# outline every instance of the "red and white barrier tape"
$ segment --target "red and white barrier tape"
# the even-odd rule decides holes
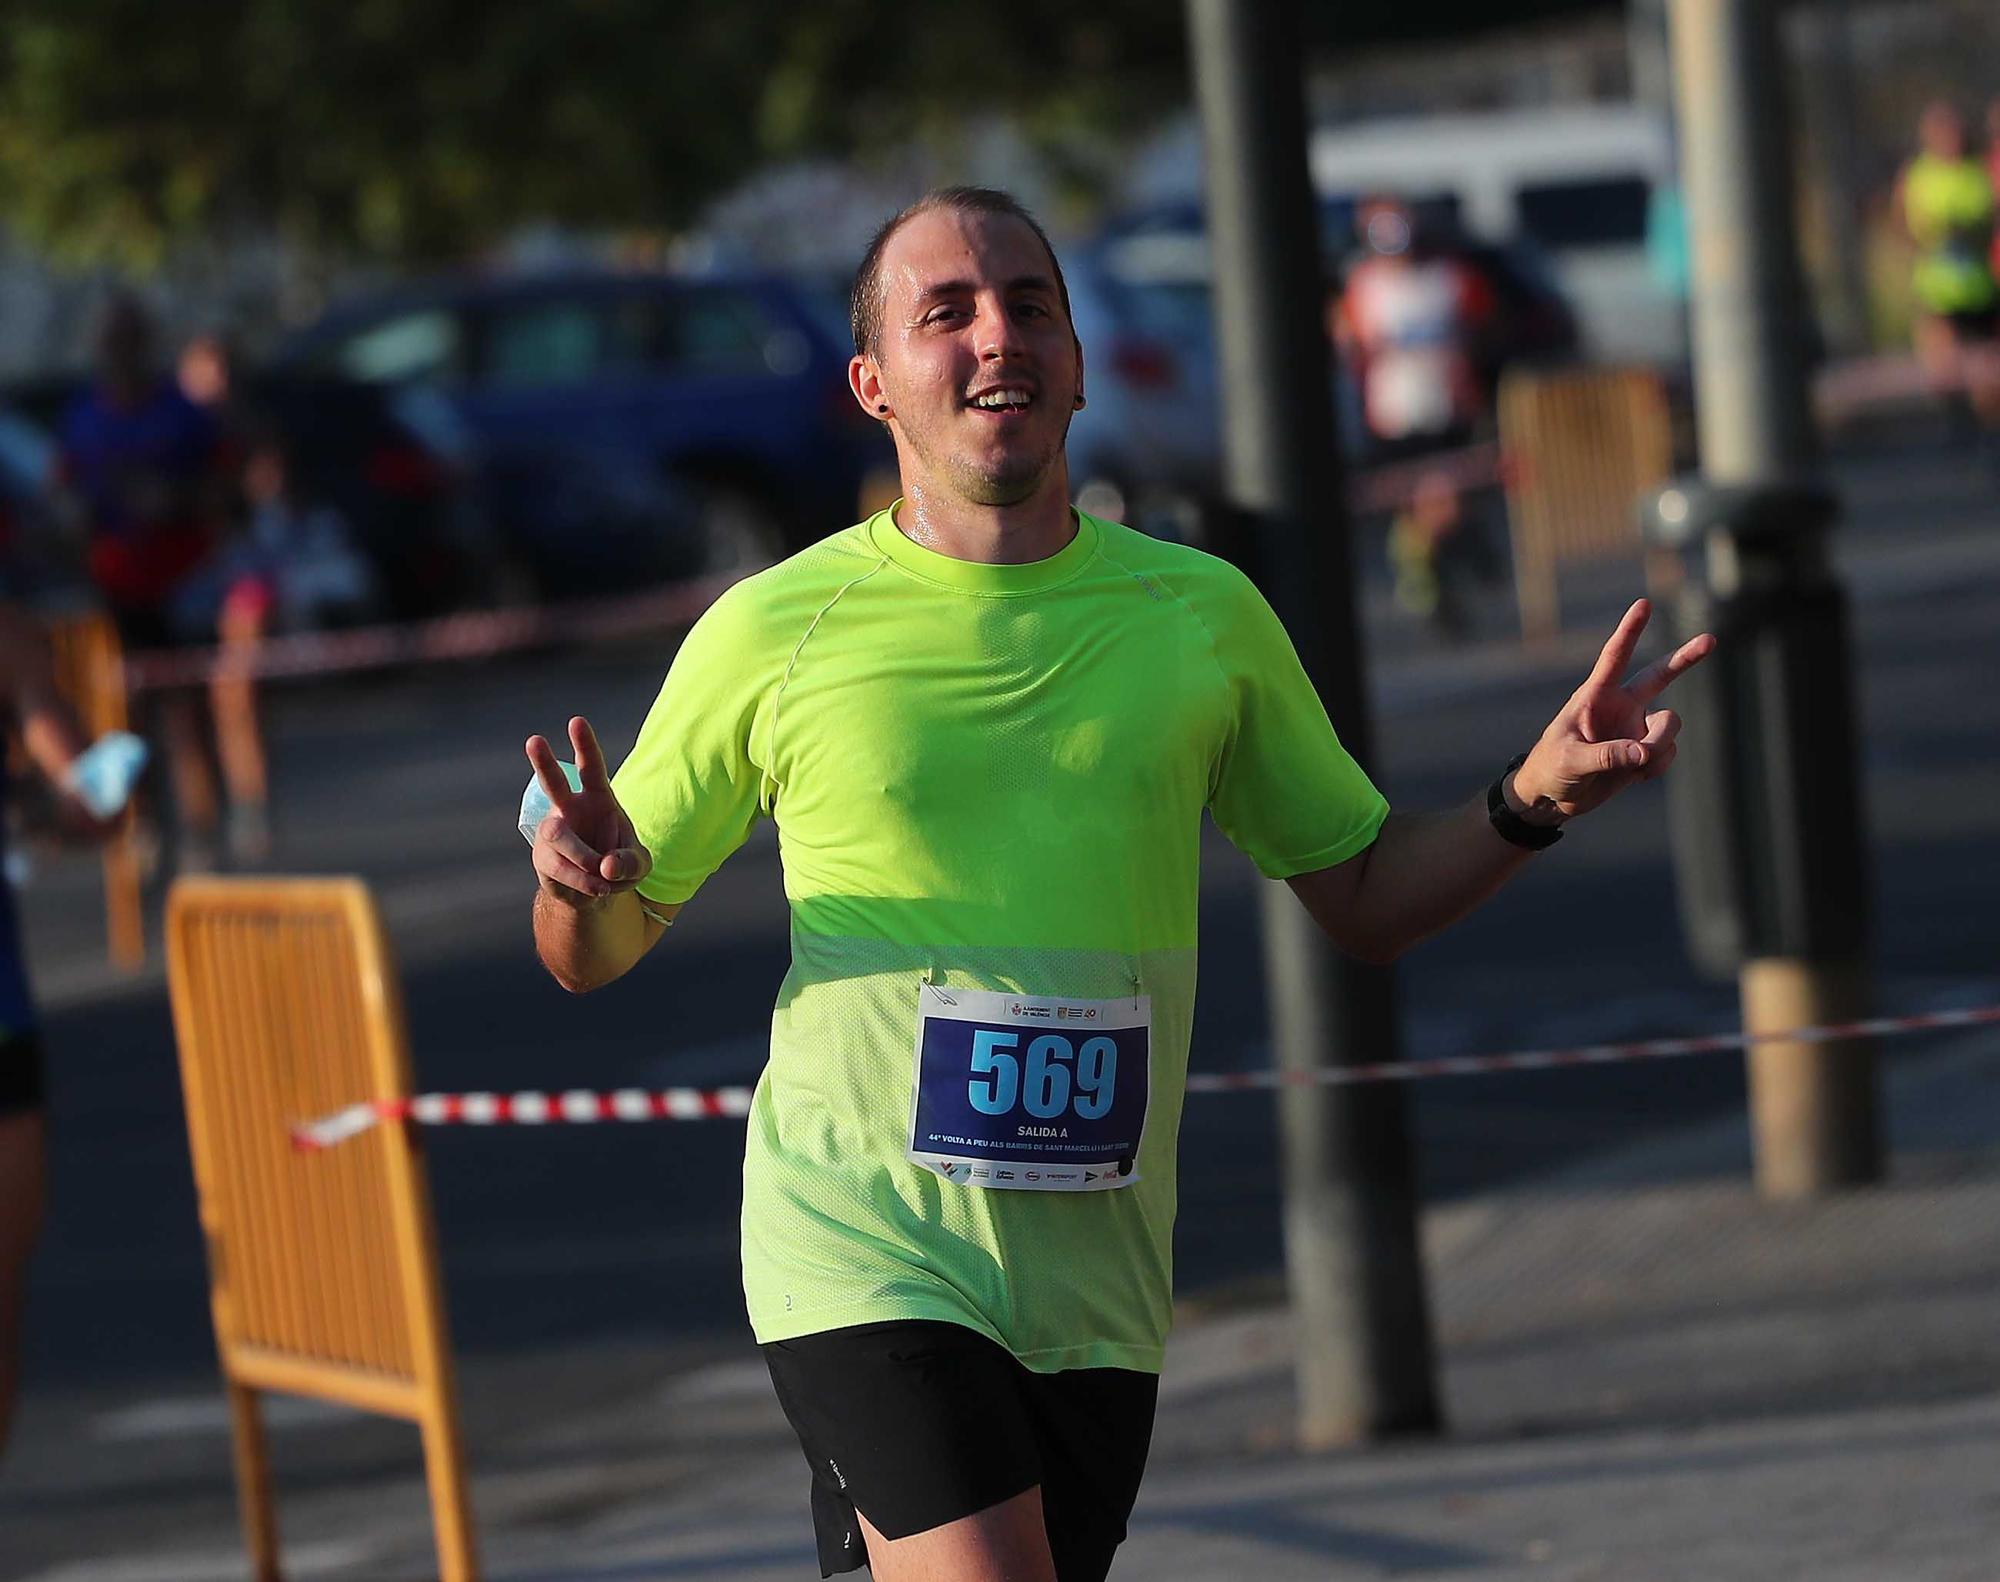
[[[345,673],[415,663],[482,658],[586,636],[595,639],[674,629],[692,624],[736,578],[721,577],[667,587],[617,599],[569,602],[539,607],[467,613],[411,623],[274,637],[254,643],[193,649],[142,651],[128,655],[124,668],[130,692],[203,685],[217,678],[264,679]]]
[[[1307,1071],[1262,1070],[1253,1072],[1189,1074],[1188,1092],[1214,1092],[1391,1081],[1617,1063],[1711,1053],[1776,1042],[1819,1043],[1888,1036],[1945,1028],[2000,1023],[2000,1005],[1981,1008],[1790,1029],[1708,1035],[1566,1049],[1324,1068]]]
[[[688,1120],[747,1116],[753,1089],[735,1086],[709,1090],[691,1089],[541,1092],[433,1094],[357,1103],[292,1129],[295,1144],[307,1152],[327,1147],[371,1129],[383,1120],[409,1119],[425,1125],[464,1124],[584,1124],[606,1121]]]
[[[2000,1023],[2000,1005],[1803,1028],[1720,1034],[1565,1049],[1285,1071],[1269,1069],[1230,1073],[1190,1073],[1185,1084],[1189,1093],[1343,1085],[1626,1062],[1710,1053],[1775,1042],[1820,1043]],[[494,1093],[434,1094],[358,1103],[293,1128],[294,1145],[305,1151],[324,1149],[366,1131],[386,1119],[409,1119],[422,1124],[535,1124],[698,1119],[747,1116],[753,1091],[748,1087],[735,1086],[709,1090],[691,1089]]]

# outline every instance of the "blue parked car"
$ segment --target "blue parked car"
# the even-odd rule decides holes
[[[454,278],[342,304],[278,348],[277,369],[426,391],[446,404],[470,436],[480,469],[500,484],[487,493],[500,530],[540,586],[548,590],[592,576],[663,576],[778,557],[850,523],[875,434],[846,391],[846,349],[830,339],[797,289],[779,278],[585,272],[491,279]],[[647,475],[660,495],[607,513],[547,510],[546,502],[613,481],[600,495],[640,496]],[[632,532],[634,520],[658,520],[662,542],[642,547]]]

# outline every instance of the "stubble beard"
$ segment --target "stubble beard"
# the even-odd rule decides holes
[[[1029,499],[1043,486],[1053,468],[1062,460],[1070,418],[1066,413],[1060,429],[1046,449],[1037,453],[1014,453],[985,465],[962,452],[947,448],[942,451],[911,433],[909,441],[928,472],[945,479],[952,491],[971,504],[989,507],[1013,506]]]

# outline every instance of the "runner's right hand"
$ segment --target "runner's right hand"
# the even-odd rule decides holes
[[[532,849],[534,866],[544,891],[565,904],[579,907],[634,888],[650,871],[653,862],[613,793],[603,752],[588,721],[579,715],[569,721],[569,737],[582,788],[573,792],[550,743],[540,734],[526,740],[526,755],[553,808],[537,828]]]

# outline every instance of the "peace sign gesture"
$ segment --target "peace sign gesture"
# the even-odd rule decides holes
[[[538,780],[551,803],[551,811],[535,830],[532,860],[545,892],[565,904],[581,907],[632,888],[650,872],[652,860],[613,793],[603,752],[587,719],[578,715],[570,720],[568,730],[582,787],[573,791],[549,741],[539,734],[528,738],[525,750]]]
[[[1670,684],[1713,650],[1716,640],[1712,634],[1700,634],[1624,682],[1620,682],[1652,613],[1649,600],[1635,600],[1602,650],[1593,671],[1549,725],[1514,778],[1513,795],[1530,810],[1541,812],[1549,822],[1590,811],[1636,781],[1658,778],[1672,764],[1681,720],[1671,709],[1647,710]]]

